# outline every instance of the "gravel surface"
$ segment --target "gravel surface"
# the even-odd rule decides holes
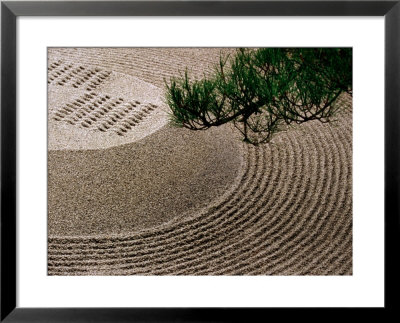
[[[111,48],[55,48],[49,50],[49,124],[49,128],[48,177],[49,234],[48,241],[48,275],[352,275],[352,97],[343,94],[338,103],[343,109],[336,122],[328,124],[310,122],[275,136],[271,143],[257,147],[243,144],[230,126],[218,127],[202,132],[170,127],[163,111],[162,92],[163,78],[178,75],[183,66],[189,66],[197,78],[209,72],[222,49],[170,48]],[[79,123],[66,125],[78,109],[88,108],[89,120],[92,101],[82,99],[88,94],[106,98],[107,103],[118,98],[126,102],[139,101],[138,107],[143,110],[145,104],[154,104],[154,109],[143,117],[141,132],[140,124],[120,135],[116,132],[123,125],[118,119],[105,131],[98,129],[106,117],[99,117],[86,127]],[[58,85],[60,69],[71,65],[96,73],[77,84],[74,76]],[[55,112],[73,101],[82,105],[69,109],[53,120]],[[103,75],[104,81],[91,83],[96,75]],[[121,119],[133,114],[133,109],[121,115]],[[105,111],[108,118],[113,112]]]

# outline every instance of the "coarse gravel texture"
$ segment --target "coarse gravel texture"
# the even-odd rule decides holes
[[[70,126],[85,135],[76,135],[60,144],[49,145],[48,158],[48,275],[352,275],[352,97],[343,94],[338,103],[343,109],[336,121],[328,124],[312,121],[276,135],[271,143],[255,147],[242,143],[229,125],[202,131],[173,128],[165,120],[154,117],[157,111],[163,111],[163,102],[159,100],[163,77],[179,75],[178,69],[186,65],[194,69],[198,77],[207,72],[218,59],[220,50],[231,53],[233,49],[193,48],[122,48],[118,49],[50,48],[49,63],[80,65],[86,69],[111,72],[105,81],[85,90],[68,85],[74,90],[65,90],[67,81],[60,85],[49,79],[49,96],[57,96],[51,102],[71,102],[88,93],[119,98],[125,103],[135,99],[122,91],[109,94],[112,83],[124,82],[135,88],[148,89],[148,96],[137,101],[158,102],[146,118],[150,125],[152,120],[160,126],[156,129],[138,131],[142,136],[135,136],[135,128],[122,134],[122,143],[108,137],[108,132],[79,124]],[[49,122],[55,129],[49,134],[60,135],[58,127],[65,127],[66,120],[50,120],[53,115],[49,113]],[[93,134],[98,135],[97,146],[87,143]],[[115,81],[108,82],[113,75],[120,75]],[[49,105],[50,112],[58,107]]]
[[[89,150],[64,150],[48,151],[48,197],[49,235],[65,236],[130,233],[142,228],[151,227],[177,217],[181,217],[191,209],[204,207],[217,196],[221,195],[233,182],[242,163],[242,155],[237,153],[240,149],[238,141],[231,131],[221,128],[214,128],[209,131],[192,133],[189,129],[179,129],[166,126],[154,134],[136,142],[107,149]]]

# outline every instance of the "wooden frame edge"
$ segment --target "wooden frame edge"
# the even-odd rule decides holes
[[[0,296],[1,312],[0,321],[12,322],[46,321],[57,322],[85,322],[91,320],[121,322],[131,321],[150,322],[188,322],[192,321],[213,322],[250,320],[263,313],[265,309],[225,309],[221,308],[209,309],[134,309],[76,309],[16,308],[16,185],[16,17],[23,16],[113,15],[149,15],[151,9],[156,16],[233,15],[241,16],[248,15],[257,16],[272,15],[301,16],[305,15],[316,16],[366,16],[385,16],[385,200],[385,310],[397,310],[397,305],[391,295],[396,292],[399,285],[398,275],[394,271],[396,258],[387,256],[399,254],[399,203],[400,155],[399,127],[400,121],[400,98],[399,94],[400,82],[400,67],[398,58],[400,54],[400,0],[395,1],[317,1],[310,5],[311,1],[240,1],[229,7],[234,2],[224,1],[193,2],[167,1],[147,3],[140,1],[130,4],[118,2],[104,2],[95,10],[89,9],[100,2],[61,2],[17,2],[7,1],[1,3],[1,292]],[[308,309],[297,309],[308,316]],[[381,320],[383,312],[379,310],[377,315]],[[332,313],[333,309],[323,309]],[[279,312],[283,309],[272,309]],[[114,13],[110,6],[114,7]]]

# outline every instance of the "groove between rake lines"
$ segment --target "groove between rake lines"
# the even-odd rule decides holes
[[[286,263],[279,264],[275,262],[265,261],[264,266],[260,266],[265,273],[266,270],[273,274],[293,273],[300,274],[312,274],[320,264],[321,260],[329,263],[330,254],[338,252],[338,250],[332,250],[327,242],[331,240],[326,236],[330,233],[325,230],[325,234],[322,234],[320,231],[327,228],[331,228],[339,232],[344,233],[348,231],[348,225],[337,225],[337,222],[342,223],[336,217],[328,215],[335,213],[334,207],[346,196],[346,193],[342,194],[332,194],[338,198],[330,202],[330,209],[323,213],[326,214],[322,218],[316,210],[311,212],[319,221],[311,219],[307,220],[311,226],[306,230],[301,234],[294,232],[293,239],[289,243],[282,246],[278,246],[288,259]],[[337,180],[332,181],[328,180],[328,183],[331,183],[330,187],[335,188],[338,182]],[[251,264],[250,267],[260,265],[260,260]],[[335,212],[340,216],[341,213],[346,217],[350,213]],[[343,237],[339,237],[340,241],[346,241],[347,239]],[[333,174],[335,178],[340,178],[340,174]],[[306,231],[315,232],[312,234],[305,234]],[[250,274],[257,274],[257,271],[250,271]],[[326,189],[325,195],[332,190]],[[335,263],[331,262],[330,267]],[[298,227],[303,227],[300,223]],[[317,260],[313,262],[310,260]],[[338,266],[337,262],[335,265]]]

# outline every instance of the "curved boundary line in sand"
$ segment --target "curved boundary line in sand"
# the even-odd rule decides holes
[[[223,203],[230,200],[230,198],[238,188],[241,181],[246,172],[245,167],[242,161],[241,167],[239,167],[237,175],[232,183],[228,189],[220,196],[211,201],[208,207],[202,209],[194,214],[192,211],[188,211],[179,218],[174,218],[166,222],[160,224],[155,227],[139,229],[133,233],[137,234],[145,234],[154,230],[167,228],[172,225],[179,225],[184,217],[185,221],[192,221],[200,218],[203,214],[207,213],[209,208],[217,208]],[[132,234],[111,234],[107,233],[107,234],[87,236],[87,235],[82,236],[82,235],[67,236],[55,235],[49,235],[48,240],[56,240],[60,239],[65,240],[76,240],[88,242],[93,241],[99,241],[103,240],[116,239],[121,240],[130,239]],[[241,143],[240,147],[241,147],[239,154],[244,155],[243,150],[244,152],[246,145]],[[125,144],[129,146],[129,143]],[[107,148],[112,149],[113,147]],[[146,138],[142,138],[141,140]]]

